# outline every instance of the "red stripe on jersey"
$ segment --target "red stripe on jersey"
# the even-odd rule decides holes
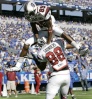
[[[48,6],[46,9],[45,16],[46,18],[46,16],[50,10],[50,8]]]

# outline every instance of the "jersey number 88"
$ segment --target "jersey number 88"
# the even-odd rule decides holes
[[[59,61],[63,61],[65,58],[61,48],[59,47],[55,47],[57,48],[54,48],[53,52],[49,51],[51,52],[46,53],[46,57],[48,60],[53,66],[59,63]]]

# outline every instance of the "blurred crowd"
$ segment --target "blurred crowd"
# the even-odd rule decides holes
[[[45,1],[52,2],[65,3],[73,5],[71,4],[75,5],[86,6],[92,6],[92,0],[43,0]],[[42,0],[34,0],[37,1],[44,1]]]
[[[23,18],[10,17],[10,16],[8,17],[4,16],[0,16],[0,65],[4,68],[6,66],[7,62],[11,61],[12,64],[16,64],[16,60],[17,61],[22,48],[24,43],[26,39],[30,38],[31,34],[32,36],[31,28],[28,22]]]
[[[6,67],[8,62],[11,62],[9,63],[15,66],[16,63],[19,57],[19,55],[22,49],[24,43],[26,39],[31,38],[29,37],[33,35],[33,34],[31,30],[31,28],[30,24],[24,17],[20,18],[18,17],[4,16],[0,16],[0,66],[4,67],[2,68]],[[70,35],[78,42],[88,46],[89,50],[89,54],[87,55],[87,59],[90,66],[90,70],[92,67],[92,39],[91,41],[92,35],[92,29],[83,28],[84,26],[88,27],[92,24],[86,24],[71,22],[59,21],[58,23],[63,30]],[[24,64],[26,68],[23,68],[24,71],[30,71],[30,69],[33,69],[29,66],[33,65],[35,65],[35,63],[33,60],[31,65],[28,62],[26,58],[26,63]],[[29,48],[29,52],[30,54],[30,50]],[[29,67],[29,68],[27,67],[28,65]]]

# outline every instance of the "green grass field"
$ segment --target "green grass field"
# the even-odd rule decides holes
[[[92,99],[92,90],[86,91],[77,90],[75,91],[74,92],[76,99]],[[43,93],[39,95],[25,94],[18,94],[18,95],[17,99],[45,99],[45,94]],[[12,94],[9,98],[5,97],[0,97],[0,99],[6,99],[4,98],[11,99],[15,99],[15,96],[13,95]],[[55,99],[59,99],[58,94],[55,98]],[[72,99],[70,95],[69,94],[68,99]]]

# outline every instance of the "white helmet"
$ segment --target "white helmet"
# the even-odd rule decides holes
[[[42,47],[43,46],[47,43],[47,41],[46,37],[41,37],[41,38],[37,40],[38,45]]]
[[[30,15],[28,16],[35,15],[37,12],[37,7],[35,3],[36,2],[30,1],[29,1],[25,3],[24,8],[25,15]]]

